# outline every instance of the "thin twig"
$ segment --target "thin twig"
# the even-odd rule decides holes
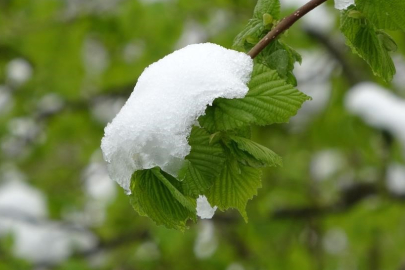
[[[303,16],[321,4],[328,0],[312,0],[301,7],[293,13],[283,19],[261,40],[247,53],[252,59],[256,57],[261,51],[282,33],[288,29],[297,21]]]

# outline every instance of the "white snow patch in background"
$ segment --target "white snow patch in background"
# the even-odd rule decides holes
[[[11,60],[6,66],[6,80],[10,85],[15,86],[17,87],[21,85],[31,78],[32,74],[32,67],[28,61],[22,58],[18,58]]]
[[[208,36],[214,36],[223,33],[224,30],[234,21],[232,17],[232,13],[229,11],[225,9],[217,9],[211,12],[209,20],[205,28],[208,33]]]
[[[104,223],[106,216],[106,209],[108,206],[116,197],[117,187],[114,181],[112,181],[108,175],[107,166],[103,160],[101,150],[93,152],[89,165],[84,169],[82,174],[83,182],[83,188],[86,194],[86,201],[83,209],[65,209],[63,216],[64,219],[75,224],[79,224],[83,226],[92,227],[99,227]]]
[[[344,155],[340,151],[332,149],[323,150],[318,152],[313,155],[311,160],[310,167],[310,171],[313,178],[318,181],[326,180],[333,176],[343,168],[345,160]]]
[[[139,2],[147,4],[160,3],[169,2],[173,2],[173,0],[139,0]]]
[[[123,98],[101,97],[95,100],[91,109],[91,113],[95,120],[103,124],[109,123],[121,109],[124,105],[125,103],[125,99]]]
[[[355,0],[335,0],[335,8],[339,10],[343,10],[348,8],[350,6],[355,4]]]
[[[197,205],[196,209],[197,211],[197,215],[202,219],[211,219],[215,213],[217,206],[211,207],[211,206],[206,197],[202,195],[200,195],[197,199]]]
[[[64,104],[64,102],[63,98],[59,95],[55,93],[45,94],[38,102],[37,105],[38,112],[41,114],[51,114],[55,113],[59,111],[63,108]]]
[[[225,269],[228,270],[245,270],[245,269],[242,264],[235,262],[233,263],[232,263]]]
[[[0,186],[0,213],[14,213],[28,215],[32,217],[37,217],[42,218],[47,216],[46,200],[42,192],[32,187],[25,183],[25,175],[11,165],[5,165],[1,167],[0,178],[2,182]]]
[[[65,9],[63,14],[62,19],[67,20],[71,20],[76,17],[80,15],[93,14],[100,15],[104,15],[104,13],[113,13],[117,8],[117,7],[122,0],[85,0],[87,1],[79,0],[64,0],[65,4]]]
[[[10,89],[6,86],[2,85],[0,85],[0,116],[9,112],[12,108],[14,104]]]
[[[128,43],[123,47],[122,52],[122,57],[124,61],[128,63],[132,63],[139,59],[141,57],[145,50],[146,44],[143,40],[135,40],[129,43]]]
[[[404,93],[405,89],[405,58],[400,54],[396,54],[393,56],[393,60],[397,71],[395,75],[394,76],[392,81],[394,85]]]
[[[14,213],[25,214],[30,216],[41,217],[47,217],[47,211],[45,199],[43,195],[40,191],[33,188],[21,181],[15,180],[13,181],[8,181],[0,186],[0,213],[5,212],[10,213]]]
[[[187,140],[192,126],[200,115],[204,114],[207,105],[212,103],[214,99],[219,97],[230,98],[241,98],[245,96],[248,90],[247,86],[253,67],[253,60],[244,53],[226,49],[216,44],[205,43],[201,44],[190,45],[167,56],[146,68],[140,77],[129,99],[119,113],[105,129],[105,134],[101,145],[111,178],[118,182],[125,190],[129,192],[130,178],[134,171],[158,166],[165,171],[175,176],[182,165],[184,157],[189,153],[190,147]]]
[[[387,175],[387,189],[392,193],[399,195],[404,195],[405,193],[405,166],[395,163],[389,165]]]
[[[185,24],[183,32],[176,44],[174,48],[179,49],[191,44],[201,43],[206,41],[208,39],[208,35],[206,31],[203,26],[194,21],[189,21]]]
[[[87,166],[84,172],[85,185],[85,189],[90,196],[94,199],[106,202],[110,201],[115,198],[116,192],[114,182],[110,179],[108,175],[106,166],[102,163],[92,163]]]
[[[303,17],[303,22],[304,26],[324,33],[333,30],[335,22],[333,13],[327,6],[323,5],[322,5],[320,6],[319,6]]]
[[[87,73],[91,75],[98,75],[104,72],[108,67],[110,62],[110,58],[107,50],[103,44],[97,39],[92,37],[87,37],[84,42],[82,52],[83,63]]]
[[[334,20],[334,13],[325,5],[320,5],[302,18],[303,25],[309,28],[319,30],[317,31],[326,32],[330,31],[333,29],[335,21]],[[302,6],[308,2],[308,0],[283,0],[281,4],[283,9],[290,8],[298,8]]]
[[[0,186],[0,237],[10,233],[14,236],[13,253],[17,256],[35,263],[55,263],[64,260],[76,250],[88,250],[95,246],[97,241],[95,236],[88,231],[80,228],[69,226],[62,222],[52,222],[47,220],[47,209],[45,197],[41,191],[25,183],[25,176],[11,165],[3,165],[0,169],[0,179],[4,182]]]
[[[294,73],[297,79],[299,87],[299,90],[312,97],[311,102],[305,102],[301,108],[300,113],[291,118],[289,128],[294,131],[299,131],[303,129],[309,121],[310,121],[323,110],[324,110],[328,103],[331,95],[332,89],[330,81],[330,77],[336,65],[335,61],[328,56],[326,52],[318,51],[303,51],[301,52],[303,60],[301,65],[297,63],[295,64]]]
[[[337,254],[341,253],[347,249],[348,243],[347,235],[346,235],[345,231],[339,228],[332,228],[327,231],[323,237],[322,241],[323,247],[327,253],[332,254]]]
[[[39,134],[40,130],[40,128],[33,118],[27,117],[17,117],[19,118],[14,118],[9,121],[8,125],[8,129],[11,134],[16,137],[26,140],[33,140]]]
[[[205,259],[211,257],[217,249],[218,245],[218,242],[215,236],[215,228],[213,222],[209,220],[204,220],[206,221],[201,221],[198,225],[198,233],[194,246],[194,252],[195,256],[199,259]]]
[[[159,248],[156,243],[151,241],[147,241],[147,242],[142,243],[137,249],[135,253],[135,258],[136,256],[137,260],[148,261],[153,261],[159,259],[161,255],[160,252]]]
[[[345,105],[350,112],[361,117],[368,124],[376,128],[387,130],[399,139],[405,148],[405,100],[397,96],[388,90],[376,84],[367,82],[356,85],[346,94],[345,101]]]
[[[75,251],[89,250],[95,246],[97,242],[96,237],[88,231],[83,229],[71,228],[63,227],[63,223],[51,222],[41,222],[21,219],[17,219],[13,217],[7,217],[0,220],[0,227],[6,230],[6,232],[11,233],[14,237],[13,251],[16,256],[23,258],[35,263],[56,263],[65,260]]]

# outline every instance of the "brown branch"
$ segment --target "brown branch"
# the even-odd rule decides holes
[[[247,53],[252,59],[256,57],[262,50],[274,40],[282,33],[288,29],[297,21],[303,16],[321,4],[328,0],[312,0],[301,7],[293,13],[288,16],[284,18],[261,40]]]

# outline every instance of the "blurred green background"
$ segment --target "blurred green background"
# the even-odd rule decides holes
[[[254,139],[283,156],[284,168],[266,169],[258,196],[247,205],[249,223],[245,223],[236,211],[217,212],[212,220],[202,220],[183,233],[157,226],[150,220],[135,213],[122,189],[109,179],[99,146],[104,127],[124,104],[143,69],[172,51],[193,43],[212,42],[231,49],[233,39],[250,19],[256,0],[0,0],[0,270],[45,269],[65,270],[110,269],[119,270],[142,269],[215,269],[238,270],[261,269],[337,269],[405,269],[405,165],[401,142],[389,133],[366,125],[361,119],[348,113],[344,103],[346,93],[355,84],[362,81],[382,82],[371,73],[365,63],[346,48],[343,37],[339,32],[339,11],[333,8],[333,1],[329,1],[290,29],[283,39],[303,55],[303,64],[296,68],[299,89],[313,97],[288,124],[254,129]],[[393,56],[399,71],[392,84],[381,84],[399,97],[405,97],[405,35],[392,32],[400,48]],[[281,0],[283,15],[288,14],[305,1]]]

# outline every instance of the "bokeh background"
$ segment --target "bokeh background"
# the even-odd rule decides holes
[[[391,33],[398,43],[398,51],[392,54],[399,72],[391,83],[387,84],[375,77],[363,61],[351,53],[339,31],[339,12],[330,0],[291,28],[283,39],[303,55],[303,63],[295,68],[299,89],[313,97],[288,124],[254,129],[254,138],[283,157],[285,167],[266,170],[258,197],[247,204],[249,223],[245,223],[236,211],[217,212],[213,219],[190,223],[190,229],[183,233],[159,227],[147,218],[138,216],[133,210],[126,195],[108,176],[99,146],[104,127],[124,104],[143,69],[172,51],[193,43],[212,42],[230,48],[234,38],[251,16],[256,0],[0,0],[0,270],[48,269],[63,270],[111,269],[116,270],[149,269],[220,269],[233,270],[266,269],[337,269],[405,269],[405,173],[404,152],[405,118],[392,113],[391,126],[370,125],[347,108],[347,95],[353,86],[364,81],[376,83],[400,102],[405,95],[405,34]],[[305,1],[295,0],[281,0],[283,14],[288,14]]]

